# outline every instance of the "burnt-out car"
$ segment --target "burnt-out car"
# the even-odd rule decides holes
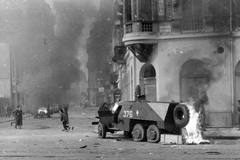
[[[34,118],[43,117],[49,117],[47,118],[52,117],[50,116],[54,113],[50,110],[50,107],[46,107],[42,106],[44,107],[39,107],[37,111],[35,111]]]

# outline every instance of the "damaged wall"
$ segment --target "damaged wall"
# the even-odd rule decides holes
[[[157,79],[157,100],[162,101],[172,101],[170,100],[179,101],[188,101],[192,99],[191,94],[187,100],[184,94],[189,94],[181,91],[181,84],[184,87],[188,87],[190,84],[185,85],[180,75],[181,70],[184,63],[190,60],[201,60],[198,62],[204,62],[208,76],[205,81],[203,86],[199,85],[195,87],[203,87],[204,93],[206,97],[202,96],[202,98],[194,99],[196,103],[202,103],[205,107],[207,114],[211,114],[211,119],[208,119],[210,125],[217,126],[225,125],[229,126],[233,123],[229,119],[231,119],[232,106],[231,103],[232,98],[231,85],[232,78],[231,77],[231,67],[230,60],[231,56],[230,51],[230,42],[229,38],[220,38],[208,38],[183,39],[180,41],[171,40],[165,41],[160,41],[158,44],[158,53],[151,63],[155,66]],[[196,83],[194,81],[198,80],[204,75],[194,75],[194,73],[199,68],[192,68],[192,74],[187,78],[192,80],[188,82]],[[197,88],[195,92],[199,92],[201,89]],[[186,89],[182,88],[184,90]]]

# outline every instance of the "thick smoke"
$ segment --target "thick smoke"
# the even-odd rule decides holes
[[[19,13],[13,12],[13,7],[11,10],[5,18],[9,21],[16,22],[11,24],[7,23],[9,25],[13,28],[11,31],[13,36],[9,40],[12,45],[12,52],[18,61],[17,62],[19,67],[18,70],[21,71],[24,76],[23,80],[19,83],[21,87],[17,88],[19,92],[23,92],[27,95],[29,105],[44,105],[50,103],[68,103],[75,100],[70,96],[81,92],[78,88],[72,88],[78,84],[83,80],[86,80],[86,66],[87,56],[84,49],[85,45],[79,45],[84,43],[85,38],[81,36],[88,36],[84,32],[90,32],[85,30],[90,26],[96,14],[96,1],[78,0],[64,0],[50,1],[46,2],[45,0],[28,0],[24,1],[20,0],[14,3],[9,1],[10,7],[14,6]]]

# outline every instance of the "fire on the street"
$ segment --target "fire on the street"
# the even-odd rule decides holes
[[[196,111],[194,106],[194,102],[188,102],[184,104],[188,107],[190,116],[189,122],[184,128],[185,132],[183,132],[183,137],[185,141],[186,144],[208,144],[211,142],[208,140],[203,139],[202,130],[202,128],[200,122],[200,113]]]

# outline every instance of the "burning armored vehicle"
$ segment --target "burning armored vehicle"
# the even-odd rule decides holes
[[[97,117],[100,121],[96,123],[94,121],[93,124],[98,124],[98,134],[100,138],[105,138],[107,132],[113,133],[116,131],[124,131],[124,135],[133,138],[133,141],[142,141],[146,140],[152,143],[156,143],[160,141],[161,134],[172,134],[181,135],[181,129],[187,125],[189,121],[189,110],[186,105],[182,103],[172,102],[168,103],[166,102],[159,102],[137,101],[128,101],[116,103],[114,107],[109,107],[106,103],[99,108]]]

